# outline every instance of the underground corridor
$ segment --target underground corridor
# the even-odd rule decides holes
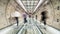
[[[60,34],[60,0],[0,0],[0,34]]]

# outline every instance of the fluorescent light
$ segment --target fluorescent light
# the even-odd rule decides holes
[[[26,8],[24,6],[21,1],[22,0],[16,0],[19,5],[21,5],[22,8],[27,12]]]
[[[41,5],[44,0],[40,0],[38,4],[34,10],[34,12],[35,12],[37,8]]]

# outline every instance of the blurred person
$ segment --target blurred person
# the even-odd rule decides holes
[[[42,19],[41,20],[43,21],[44,25],[46,25],[47,13],[48,12],[44,11],[40,14],[42,15]]]
[[[17,11],[14,12],[10,15],[16,19],[17,27],[19,23],[19,20],[18,20],[21,14]]]
[[[28,22],[27,21],[27,14],[25,13],[23,13],[24,23]]]

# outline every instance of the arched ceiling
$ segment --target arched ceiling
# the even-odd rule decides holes
[[[27,10],[27,11],[32,12],[33,12],[33,11],[36,7],[40,0],[21,0],[24,6]]]
[[[37,8],[38,10],[38,7],[46,0],[15,0],[19,3],[17,4],[20,4],[23,9],[27,12],[32,12],[32,13],[36,11]]]

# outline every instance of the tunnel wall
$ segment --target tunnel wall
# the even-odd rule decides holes
[[[6,6],[8,2],[8,0],[3,1],[5,0],[0,0],[0,29],[5,26],[7,26],[7,23],[5,14]]]
[[[25,11],[21,8],[23,7],[20,7],[20,6],[16,1],[12,0],[8,1],[10,0],[0,0],[0,29],[4,28],[8,26],[16,23],[16,22],[15,18],[10,15],[15,11],[17,11],[22,15],[22,13]],[[21,24],[23,22],[23,18],[21,15],[19,18],[19,24]]]
[[[52,5],[51,2],[47,3],[48,4],[44,4],[35,12],[37,13],[33,15],[37,16],[35,15],[39,16],[37,18],[37,20],[41,21],[41,15],[42,17],[41,12],[43,11],[47,11],[48,13],[47,12],[47,17],[48,17],[46,21],[47,21],[47,25],[49,25],[60,30],[60,1],[58,0],[52,0]],[[59,5],[59,10],[57,10],[57,8]],[[57,21],[58,21],[58,22],[57,23]]]

